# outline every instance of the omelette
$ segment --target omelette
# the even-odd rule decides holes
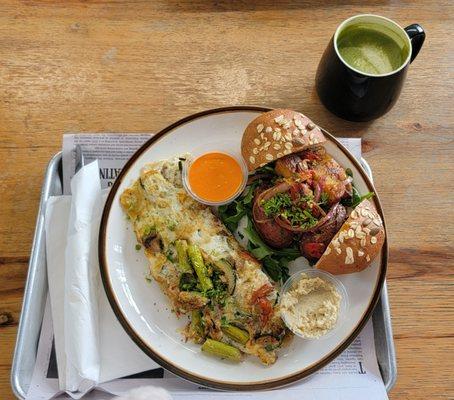
[[[241,247],[234,237],[208,207],[196,201],[186,193],[182,183],[181,169],[184,157],[149,164],[144,167],[139,178],[121,194],[120,203],[133,226],[138,241],[141,245],[149,262],[150,273],[170,301],[173,310],[178,317],[188,315],[190,320],[182,332],[186,339],[202,345],[202,351],[238,362],[246,354],[257,356],[263,364],[270,365],[277,360],[276,350],[284,344],[291,335],[284,325],[278,310],[278,290],[262,270],[260,263]]]

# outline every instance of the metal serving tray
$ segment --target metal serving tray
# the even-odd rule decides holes
[[[48,289],[45,250],[44,215],[48,197],[62,194],[62,155],[60,151],[49,161],[42,189],[38,214],[25,289],[22,309],[13,361],[11,376],[11,383],[13,391],[20,400],[25,398],[29,388],[36,360],[37,348]],[[387,392],[391,389],[395,383],[397,375],[397,369],[386,283],[385,282],[380,299],[375,309],[372,317],[375,335],[375,344],[379,367]],[[367,162],[362,158],[361,163],[368,175],[372,178],[372,172]]]

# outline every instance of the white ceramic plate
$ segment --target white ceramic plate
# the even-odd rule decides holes
[[[370,316],[377,301],[385,276],[387,260],[387,246],[386,241],[380,255],[370,267],[360,273],[338,276],[348,291],[350,306],[346,314],[345,323],[332,335],[325,339],[309,341],[295,337],[289,346],[279,350],[277,362],[271,366],[264,366],[253,357],[247,357],[243,363],[235,364],[202,354],[198,345],[185,343],[179,331],[187,322],[186,318],[177,319],[170,311],[169,303],[155,282],[148,283],[145,278],[148,262],[142,253],[135,250],[136,239],[132,227],[120,207],[119,196],[139,175],[140,169],[148,162],[165,159],[197,149],[200,145],[209,146],[226,141],[233,144],[239,152],[243,131],[249,122],[261,113],[270,109],[259,107],[229,107],[199,113],[177,122],[157,134],[140,148],[125,166],[111,190],[104,211],[100,229],[99,252],[101,273],[106,292],[114,311],[124,328],[141,349],[165,368],[182,377],[197,383],[219,389],[240,390],[256,390],[276,387],[288,384],[307,376],[324,366],[342,352],[356,337]],[[361,193],[376,190],[359,164],[349,152],[328,133],[324,132],[328,138],[327,149],[341,165],[353,171],[355,184]],[[374,199],[378,212],[383,216],[377,195]]]

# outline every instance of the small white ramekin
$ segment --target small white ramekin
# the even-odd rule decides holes
[[[307,337],[301,334],[301,332],[293,330],[286,320],[286,313],[281,311],[281,315],[282,319],[286,325],[295,335],[307,340],[318,340],[325,339],[333,335],[345,321],[346,314],[349,307],[349,301],[347,291],[342,282],[333,275],[325,271],[313,268],[308,268],[299,271],[290,276],[290,278],[285,282],[280,291],[280,301],[282,301],[284,294],[291,290],[298,281],[302,278],[302,274],[304,274],[311,278],[318,277],[332,284],[340,295],[341,299],[339,313],[336,323],[332,329],[323,335],[317,338],[311,337]]]
[[[219,206],[227,204],[231,202],[243,192],[247,183],[248,177],[248,170],[245,162],[240,154],[236,154],[234,151],[224,150],[224,146],[204,146],[192,152],[184,162],[182,171],[183,185],[188,194],[199,202],[211,206]],[[189,170],[193,162],[203,155],[208,153],[221,153],[229,156],[236,160],[240,166],[242,173],[242,182],[241,184],[234,194],[225,200],[217,202],[206,200],[198,196],[192,189],[189,180]]]

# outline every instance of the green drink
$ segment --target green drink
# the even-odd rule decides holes
[[[410,50],[408,43],[393,31],[385,26],[376,24],[359,23],[348,26],[340,32],[337,41],[337,47],[341,57],[349,66],[359,71],[367,74],[376,75],[388,74],[400,68],[407,60]]]

